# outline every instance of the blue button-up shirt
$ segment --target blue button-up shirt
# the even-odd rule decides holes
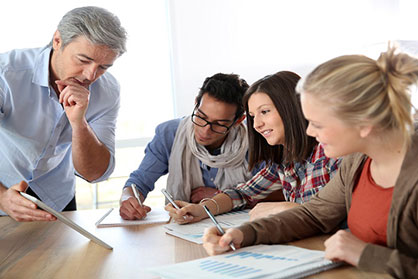
[[[0,55],[0,182],[8,188],[22,180],[27,181],[31,189],[47,204],[56,210],[61,211],[75,195],[75,171],[72,160],[71,144],[72,140],[72,129],[54,90],[49,85],[49,63],[51,47],[34,49],[14,50]],[[108,168],[102,177],[94,181],[100,181],[108,178],[114,169],[115,129],[117,115],[119,107],[119,86],[115,78],[108,73],[106,73],[90,86],[90,100],[86,115],[86,119],[98,138],[109,150],[111,157]]]
[[[155,182],[162,176],[168,173],[169,160],[173,143],[179,124],[182,119],[175,119],[160,124],[156,128],[155,135],[151,142],[147,146],[145,150],[145,156],[137,169],[131,173],[129,178],[125,184],[125,187],[130,185],[132,183],[136,184],[143,196],[146,197],[150,191],[154,189]],[[212,168],[199,161],[203,180],[204,186],[216,188],[214,182],[218,169],[216,168]],[[221,147],[211,152],[214,156],[220,154]],[[257,169],[252,172],[255,173]]]

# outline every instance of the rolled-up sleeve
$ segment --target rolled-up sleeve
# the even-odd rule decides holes
[[[91,93],[90,94],[89,109],[86,115],[87,121],[94,132],[99,141],[105,145],[110,154],[108,167],[102,176],[95,180],[89,182],[92,183],[99,182],[108,179],[113,172],[115,167],[115,132],[118,113],[120,105],[120,88],[118,83],[114,77],[107,73],[103,77],[103,79],[100,84],[94,83],[90,89]]]
[[[104,144],[107,148],[110,154],[109,163],[108,167],[104,174],[100,177],[91,183],[102,181],[108,179],[113,172],[115,167],[115,135],[116,121],[119,108],[119,99],[114,107],[110,110],[108,114],[104,115],[102,118],[89,124],[95,133],[100,142]]]
[[[126,187],[133,183],[137,186],[142,195],[146,198],[150,191],[154,190],[155,182],[162,176],[168,173],[169,161],[172,147],[177,129],[181,119],[175,119],[163,123],[157,126],[155,131],[155,135],[151,142],[147,146],[145,150],[145,155],[138,168],[131,173],[129,179],[126,181],[125,186]]]

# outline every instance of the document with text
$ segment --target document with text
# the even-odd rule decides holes
[[[171,223],[164,226],[167,234],[173,235],[181,238],[198,244],[202,244],[202,237],[205,229],[214,226],[213,222],[208,218],[196,223],[181,225],[175,223]],[[216,216],[216,219],[222,228],[226,229],[236,227],[250,220],[249,214],[249,210],[244,210],[240,211],[233,211],[223,214]]]
[[[320,251],[301,248],[289,245],[258,245],[243,248],[235,251],[224,254],[181,263],[170,265],[146,269],[147,272],[166,278],[200,278],[215,279],[238,278],[242,279],[259,278],[300,278],[333,268],[341,264],[324,259],[324,252]]]

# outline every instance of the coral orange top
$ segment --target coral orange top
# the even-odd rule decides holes
[[[366,242],[386,246],[387,222],[392,199],[392,195],[394,187],[384,188],[375,183],[371,175],[370,168],[371,160],[369,157],[366,161],[357,185],[355,187],[352,197],[351,207],[348,214],[348,227],[353,234],[360,239]]]

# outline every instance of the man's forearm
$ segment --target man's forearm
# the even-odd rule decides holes
[[[102,176],[106,171],[108,167],[110,159],[110,153],[105,145],[99,141],[87,122],[79,127],[73,127],[72,138],[72,151],[73,163],[75,168],[79,174],[89,181],[92,181]]]

